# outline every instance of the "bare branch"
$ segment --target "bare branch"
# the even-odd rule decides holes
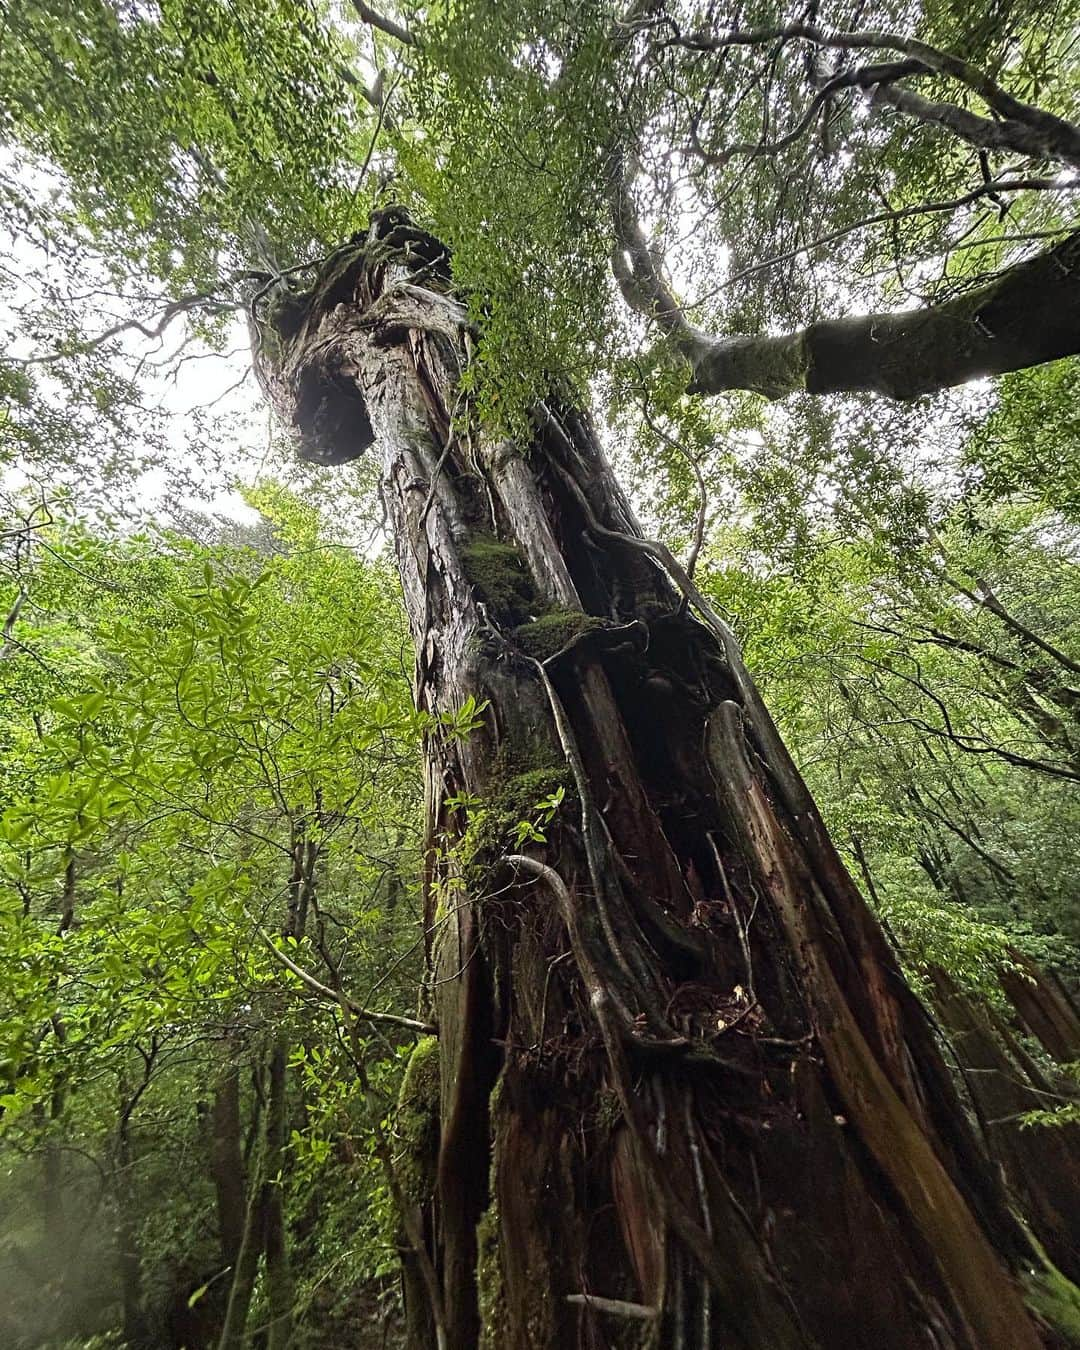
[[[773,142],[739,143],[718,152],[707,151],[700,143],[695,124],[691,129],[691,146],[693,154],[711,166],[720,168],[736,155],[756,158],[776,153],[793,144],[806,133],[820,109],[839,92],[849,88],[888,88],[893,82],[910,75],[928,73],[928,68],[918,61],[910,59],[902,62],[863,67],[841,73],[830,79],[815,96],[806,112],[792,130]]]
[[[240,307],[236,303],[224,301],[214,292],[202,292],[167,303],[153,328],[139,319],[130,319],[119,322],[95,337],[85,339],[68,349],[15,362],[24,366],[50,364],[77,354],[93,351],[111,339],[131,330],[137,331],[149,340],[159,340],[173,320],[180,315],[202,308],[217,312],[223,312]]]
[[[959,197],[938,202],[926,202],[901,208],[884,210],[745,268],[725,278],[722,284],[698,298],[694,303],[699,304],[744,279],[836,242],[862,229],[924,215],[951,213],[984,198],[994,200],[998,193],[1028,191],[1061,191],[1063,185],[1051,178],[1039,177],[992,180]],[[1064,232],[1059,230],[1030,236],[1040,238]],[[976,243],[986,243],[992,241],[982,240]]]
[[[575,1305],[614,1316],[638,1320],[656,1320],[660,1315],[660,1310],[657,1306],[628,1302],[623,1300],[582,1293],[566,1295],[566,1302]]]
[[[713,34],[702,32],[687,36],[675,35],[663,43],[698,51],[716,51],[735,46],[749,46],[801,40],[839,50],[879,50],[899,52],[934,72],[957,80],[975,93],[1001,118],[1023,124],[1039,134],[1044,147],[1043,154],[1080,166],[1080,126],[1015,98],[971,62],[916,39],[878,31],[855,32],[831,31],[809,24],[795,24]]]
[[[17,595],[9,611],[0,634],[0,660],[7,660],[13,651],[22,646],[14,640],[13,634],[22,609],[28,597],[25,589],[20,582]]]
[[[258,932],[260,937],[279,963],[300,979],[304,985],[321,998],[336,1005],[346,1007],[353,1016],[376,1025],[386,1025],[400,1028],[419,1034],[438,1035],[438,1028],[433,1024],[388,1013],[367,1010],[343,993],[337,992],[322,983],[292,960],[277,946],[266,932],[259,927]]]

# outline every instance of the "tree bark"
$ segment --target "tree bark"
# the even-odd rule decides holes
[[[841,862],[727,631],[666,550],[644,539],[587,418],[554,399],[521,439],[495,439],[464,425],[456,376],[465,363],[464,313],[427,237],[396,211],[376,216],[368,236],[336,254],[313,289],[278,307],[290,319],[262,335],[263,382],[313,458],[340,463],[378,441],[384,493],[415,647],[417,704],[439,719],[476,700],[479,724],[465,736],[433,722],[426,744],[428,985],[439,1030],[440,1126],[430,1254],[440,1279],[447,1343],[456,1349],[612,1345],[765,1347],[957,1347],[1022,1350],[1060,1342],[1025,1305],[1020,1273],[1042,1265],[960,1107],[924,1011],[904,983],[888,945]],[[541,829],[535,823],[562,790],[562,803]]]
[[[287,1132],[287,1073],[288,1039],[282,1034],[276,1037],[270,1056],[269,1073],[269,1098],[267,1110],[266,1171],[264,1213],[265,1233],[264,1242],[267,1298],[269,1314],[267,1350],[288,1350],[292,1337],[293,1285],[289,1257],[283,1194],[285,1171]]]
[[[1024,1056],[1014,1057],[996,1036],[988,1019],[970,998],[965,997],[945,971],[936,968],[930,972],[936,994],[935,1001],[984,1120],[988,1144],[993,1157],[1002,1165],[1040,1241],[1045,1245],[1055,1264],[1073,1280],[1080,1278],[1080,1125],[1066,1125],[1049,1129],[1024,1128],[1023,1114],[1063,1104],[1063,1098]]]
[[[116,1140],[115,1175],[115,1202],[116,1206],[115,1233],[117,1268],[121,1297],[124,1342],[135,1350],[143,1350],[151,1343],[143,1300],[142,1267],[135,1208],[136,1197],[133,1182],[133,1171],[136,1161],[131,1133],[131,1116],[141,1094],[138,1090],[133,1097],[121,1079],[121,1107]]]
[[[264,1083],[258,1082],[253,1101],[253,1118],[254,1141],[249,1169],[244,1224],[230,1282],[224,1320],[218,1343],[218,1350],[242,1350],[251,1303],[254,1293],[259,1263],[265,1243],[267,1193],[266,1174],[266,1134],[264,1126]]]
[[[1043,969],[1022,953],[1014,949],[1009,952],[1014,966],[1000,970],[999,981],[1023,1028],[1036,1038],[1049,1056],[1060,1064],[1071,1064],[1080,1061],[1080,1014],[1072,997],[1054,972]]]
[[[871,392],[906,401],[978,378],[1023,369],[1080,352],[1080,234],[1074,234],[1052,249],[1006,269],[986,285],[966,291],[952,299],[917,309],[824,321],[787,336],[717,338],[696,328],[676,334],[676,341],[693,368],[691,391],[709,395],[736,389],[752,390],[777,399],[802,390],[810,393]]]

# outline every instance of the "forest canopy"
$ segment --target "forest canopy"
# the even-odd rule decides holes
[[[0,149],[0,1010],[0,1342],[27,1350],[714,1346],[1053,1347],[1080,1344],[1080,857],[1080,218],[1080,14],[1071,0],[973,5],[460,0],[373,8],[360,0],[1,0]]]

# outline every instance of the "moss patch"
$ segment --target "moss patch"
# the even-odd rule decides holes
[[[481,1217],[476,1230],[477,1248],[476,1278],[480,1321],[480,1350],[502,1350],[508,1343],[508,1316],[500,1252],[500,1221],[497,1202],[493,1199]]]
[[[623,1123],[624,1117],[622,1106],[617,1093],[612,1089],[605,1087],[599,1093],[596,1102],[596,1128],[605,1137],[609,1136]]]
[[[1028,1305],[1035,1311],[1071,1345],[1080,1346],[1080,1290],[1048,1261],[1046,1268],[1026,1280]]]
[[[499,787],[491,799],[489,809],[497,813],[514,817],[514,822],[526,818],[535,811],[539,802],[555,793],[559,787],[568,787],[569,769],[564,763],[525,771],[508,778]]]
[[[535,591],[521,555],[515,547],[504,543],[489,535],[481,535],[473,539],[462,551],[462,564],[470,582],[495,616],[511,623],[523,623],[536,607]]]
[[[565,763],[528,770],[496,780],[483,805],[473,813],[463,841],[463,853],[467,863],[489,860],[494,854],[507,851],[514,841],[514,833],[519,822],[525,820],[532,821],[538,814],[538,803],[556,793],[559,788],[569,791],[571,775]]]
[[[434,1192],[439,1141],[440,1101],[440,1068],[438,1039],[432,1035],[419,1039],[410,1056],[402,1082],[395,1115],[395,1130],[403,1145],[399,1172],[401,1184],[406,1197],[419,1206],[430,1200]]]
[[[585,633],[604,627],[603,619],[579,611],[555,609],[541,615],[533,621],[519,626],[514,630],[514,639],[526,654],[539,661],[545,660],[568,646],[577,638]]]
[[[267,301],[266,314],[266,327],[274,335],[287,343],[298,334],[311,308],[312,295],[311,291],[293,290],[286,284],[281,284],[271,291]],[[264,346],[267,337],[264,331]]]

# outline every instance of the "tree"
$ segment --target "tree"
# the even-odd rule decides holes
[[[393,207],[378,209],[350,242],[284,268],[267,249],[248,304],[261,379],[312,460],[333,465],[379,446],[383,491],[416,652],[417,705],[433,717],[426,734],[426,926],[439,1062],[438,1162],[404,1198],[407,1292],[414,1343],[455,1347],[630,1343],[762,1346],[833,1345],[1029,1347],[1059,1343],[1077,1290],[1044,1259],[971,1132],[927,1018],[837,852],[724,623],[668,549],[643,537],[568,371],[575,353],[565,338],[609,303],[597,266],[614,242],[621,291],[666,330],[700,392],[743,387],[771,395],[852,387],[831,371],[838,346],[866,358],[856,386],[906,396],[984,371],[1011,369],[1075,350],[1071,241],[922,316],[807,326],[798,339],[707,339],[687,321],[636,218],[620,118],[641,132],[692,84],[711,89],[715,76],[695,59],[672,72],[663,52],[721,53],[730,46],[651,6],[587,8],[572,20],[513,6],[435,12],[419,35],[361,5],[360,17],[417,58],[404,113],[388,106],[384,79],[366,92],[449,245]],[[264,80],[244,42],[210,42],[209,69],[160,62],[139,22],[115,34],[149,60],[186,115],[181,133],[143,128],[159,158],[170,134],[227,147],[220,217],[251,252],[262,236],[247,220],[267,174],[245,175],[247,141],[263,170],[312,95],[301,79],[294,105],[273,80],[267,127],[209,114],[183,81]],[[890,68],[831,73],[813,112],[850,87],[882,88],[923,121],[956,123],[989,148],[1032,154],[1033,115],[972,63],[932,44],[866,35],[841,47],[887,47],[905,58]],[[931,113],[902,80],[946,78],[989,102],[1001,121],[975,127],[965,107]],[[540,258],[535,221],[551,225],[555,278],[583,258],[591,270],[568,299],[527,271]],[[1048,275],[1064,263],[1062,322],[1027,330],[1017,317],[1018,290],[1047,314]],[[511,192],[490,158],[487,186],[476,188],[477,158],[510,137],[521,154]],[[1068,124],[1046,114],[1037,157],[1072,163]],[[770,27],[751,36],[788,56],[794,38],[830,48],[826,33]],[[882,326],[891,332],[886,375],[865,337]],[[63,163],[80,163],[56,130],[44,142]],[[168,199],[170,229],[192,209],[182,193]],[[966,343],[941,343],[959,313]],[[193,13],[179,5],[176,29],[186,40]],[[285,226],[303,214],[301,197],[286,201]],[[559,317],[556,360],[543,321]],[[987,195],[1017,186],[988,177]]]
[[[226,1310],[233,1343],[256,1323],[272,1325],[279,1344],[309,1334],[311,1305],[324,1273],[321,1248],[344,1211],[332,1198],[358,1170],[369,1184],[347,1213],[353,1258],[335,1256],[337,1273],[370,1297],[392,1227],[379,1214],[379,1168],[366,1142],[371,1101],[385,1115],[400,1077],[401,1049],[425,1024],[380,1010],[383,999],[411,970],[405,880],[416,858],[416,723],[398,669],[404,635],[388,572],[329,539],[316,511],[265,484],[260,551],[233,543],[197,544],[181,535],[119,540],[56,522],[38,531],[17,575],[23,602],[17,647],[1,666],[5,774],[0,829],[0,949],[5,967],[0,1142],[7,1166],[1,1202],[22,1216],[4,1252],[5,1277],[24,1286],[3,1332],[13,1346],[37,1346],[53,1332],[98,1329],[116,1299],[126,1346],[214,1347],[222,1338]],[[319,1320],[330,1344],[357,1305],[355,1292]],[[325,1026],[344,1001],[355,1036],[348,1052]],[[347,993],[381,977],[383,989],[371,1014]],[[370,1102],[364,1102],[349,1053],[362,1057]]]
[[[557,402],[543,405],[531,445],[479,435],[473,446],[455,429],[455,374],[463,354],[463,312],[446,284],[404,279],[430,267],[434,243],[391,211],[310,290],[268,383],[315,456],[337,460],[359,451],[355,429],[370,424],[384,455],[383,481],[418,658],[418,704],[435,715],[482,699],[485,725],[460,747],[428,741],[429,920],[442,1071],[441,1138],[433,1223],[442,1288],[431,1316],[444,1344],[564,1344],[580,1318],[658,1320],[666,1337],[698,1328],[748,1346],[798,1344],[805,1335],[912,1341],[931,1302],[959,1344],[1039,1343],[1005,1268],[1033,1258],[967,1128],[925,1018],[828,838],[722,623],[668,551],[641,538],[586,417]],[[823,1251],[840,1261],[852,1237],[841,1211],[856,1225],[867,1272],[847,1307],[815,1278]],[[515,826],[557,794],[563,799],[553,823],[515,847]],[[832,1200],[823,1213],[797,1183],[809,1176]],[[917,1308],[904,1293],[913,1277],[921,1292]]]

